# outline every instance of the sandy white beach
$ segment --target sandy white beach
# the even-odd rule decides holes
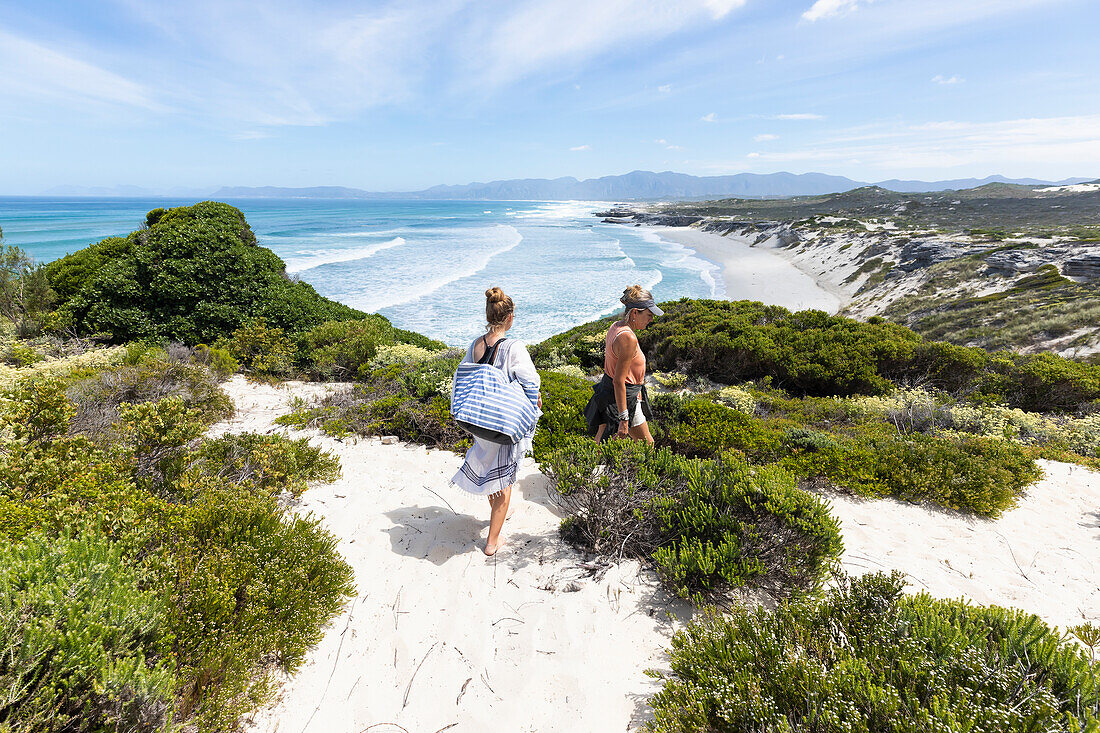
[[[407,444],[383,445],[377,440],[344,440],[273,426],[272,419],[288,411],[292,397],[314,398],[339,386],[293,383],[283,387],[249,383],[237,376],[225,385],[239,410],[235,417],[214,427],[213,433],[274,430],[309,439],[341,457],[343,478],[308,490],[295,511],[316,515],[340,540],[338,549],[355,569],[357,593],[297,674],[283,684],[277,702],[255,716],[253,731],[324,733],[475,731],[489,726],[506,731],[618,731],[638,729],[646,718],[645,700],[659,685],[643,671],[664,668],[669,637],[692,613],[686,605],[662,592],[650,572],[629,561],[606,570],[559,542],[559,515],[547,494],[546,479],[532,466],[523,467],[513,494],[513,514],[503,529],[509,544],[494,558],[485,558],[480,549],[487,527],[487,501],[462,494],[447,482],[462,460],[455,454]],[[1046,475],[1014,509],[995,522],[892,500],[865,501],[841,495],[829,496],[841,524],[845,547],[841,565],[852,574],[897,569],[907,574],[910,591],[1021,608],[1063,627],[1086,620],[1100,621],[1100,592],[1096,583],[1100,554],[1100,474],[1073,465],[1042,462]]]
[[[828,290],[773,250],[754,247],[743,241],[690,227],[648,227],[664,239],[681,244],[693,250],[699,255],[721,267],[721,277],[725,287],[725,298],[731,300],[754,300],[785,307],[791,310],[818,309],[835,314],[843,304],[842,299],[835,293]]]

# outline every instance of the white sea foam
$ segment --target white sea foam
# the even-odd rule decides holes
[[[357,247],[335,249],[301,250],[286,258],[286,269],[288,273],[300,273],[323,265],[361,260],[372,256],[381,251],[406,244],[406,240],[400,236],[390,240]]]
[[[483,252],[462,269],[449,271],[440,277],[431,280],[410,282],[403,288],[396,287],[380,297],[376,295],[368,298],[356,298],[349,301],[352,306],[368,312],[375,312],[382,309],[406,304],[430,296],[446,286],[477,274],[486,268],[493,259],[517,247],[524,238],[513,226],[498,224],[489,231],[497,238],[500,244]]]
[[[677,258],[664,260],[666,264],[696,271],[701,279],[709,289],[712,299],[725,295],[725,287],[718,275],[721,269],[719,265],[703,258],[694,250],[679,243],[663,239],[658,233],[647,230],[641,230],[640,235],[645,241],[660,245]]]

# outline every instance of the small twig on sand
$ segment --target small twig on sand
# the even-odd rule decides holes
[[[302,730],[303,733],[307,730],[313,719],[319,710],[331,684],[335,671],[339,661],[346,633],[349,627],[353,616],[354,608],[349,609],[347,621],[344,629],[341,634],[332,669],[328,678],[323,692],[318,702]]]
[[[454,727],[458,725],[458,723],[456,722],[437,730],[435,733],[442,733],[442,732]]]
[[[392,726],[399,729],[405,733],[409,733],[408,730],[396,723],[384,722],[380,723],[373,724],[361,730],[359,733],[366,733],[371,730],[380,726]]]
[[[1005,543],[1009,550],[1014,563],[1023,577],[1034,585],[1027,573],[1023,571],[1023,570],[1016,558],[1011,545],[1005,536],[999,531],[995,530]]]
[[[416,675],[428,657],[440,642],[436,641],[432,646],[418,665],[411,678],[410,679],[405,691],[402,708],[403,710],[407,705],[408,699],[410,694],[412,685]]]
[[[424,485],[423,488],[430,492],[446,504],[449,509],[457,516],[457,512],[453,508],[443,497],[433,490],[428,487],[429,486]]]
[[[460,692],[456,698],[456,707],[464,695],[468,685],[472,680],[472,676],[464,682],[461,688]]]
[[[495,626],[500,623],[506,620],[511,620],[515,621],[519,623],[524,623],[522,619],[513,617],[504,617],[493,622],[492,626]]]
[[[401,593],[403,590],[403,585],[399,590],[391,607],[393,613],[395,624],[395,631],[397,630],[399,619],[400,612],[399,607]]]

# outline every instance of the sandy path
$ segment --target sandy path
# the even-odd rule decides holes
[[[285,682],[277,702],[256,716],[253,730],[265,732],[320,733],[475,731],[489,726],[508,731],[620,731],[637,729],[646,718],[645,700],[659,687],[643,670],[665,667],[668,636],[690,616],[690,608],[659,591],[651,574],[629,561],[598,576],[557,539],[558,514],[548,499],[545,478],[532,466],[523,466],[513,496],[514,513],[504,527],[511,544],[490,560],[479,551],[487,526],[487,502],[450,488],[447,481],[461,462],[457,455],[405,444],[383,446],[378,440],[342,440],[273,426],[272,419],[287,411],[291,396],[316,397],[336,387],[314,384],[252,385],[237,376],[225,386],[239,408],[234,420],[214,426],[212,432],[277,431],[302,436],[340,456],[344,478],[306,491],[297,510],[315,514],[340,539],[339,550],[355,569],[358,594],[333,622],[298,674]],[[890,500],[864,501],[840,495],[829,496],[845,537],[844,568],[854,574],[896,568],[909,575],[910,590],[1022,608],[1060,626],[1100,619],[1100,474],[1067,464],[1042,462],[1048,477],[1032,487],[1020,506],[994,522]]]
[[[865,501],[843,496],[830,496],[834,514],[840,519],[845,551],[841,562],[852,575],[897,568],[907,573],[910,592],[926,591],[934,596],[950,598],[964,597],[983,605],[1011,606],[1032,612],[1063,629],[1087,621],[1100,622],[1100,474],[1072,464],[1039,461],[1046,477],[1031,487],[1016,508],[993,521],[888,499]]]
[[[306,491],[297,510],[317,515],[340,540],[339,551],[355,569],[358,593],[295,677],[285,683],[277,704],[255,716],[255,731],[356,733],[376,724],[370,731],[475,731],[491,726],[508,731],[621,731],[636,728],[645,718],[644,700],[658,688],[644,670],[663,666],[671,627],[690,612],[685,605],[670,601],[632,561],[595,577],[579,554],[562,545],[556,533],[560,519],[547,499],[545,478],[532,466],[523,467],[513,494],[514,513],[504,527],[509,544],[493,559],[479,551],[488,523],[488,501],[465,495],[447,483],[462,461],[454,454],[404,444],[383,446],[378,440],[342,441],[272,426],[271,419],[286,412],[291,395],[323,394],[324,385],[290,383],[290,389],[248,384],[238,376],[225,386],[239,408],[233,422],[215,425],[213,433],[272,430],[311,437],[312,442],[340,455],[344,478]]]

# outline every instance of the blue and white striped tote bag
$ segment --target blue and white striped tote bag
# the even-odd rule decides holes
[[[538,390],[535,385],[528,385],[519,380],[508,381],[502,370],[490,364],[462,363],[457,368],[452,396],[451,412],[458,425],[476,437],[492,442],[508,445],[517,443],[534,429],[539,414],[537,408]]]

